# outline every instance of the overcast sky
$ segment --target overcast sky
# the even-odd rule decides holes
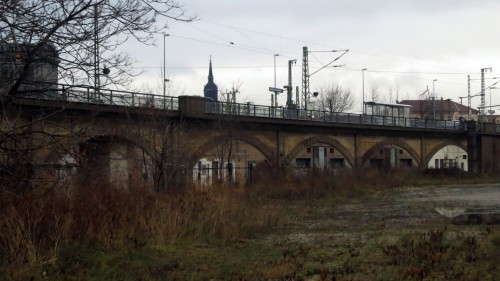
[[[169,35],[166,39],[166,72],[171,82],[170,95],[203,95],[203,87],[207,81],[209,59],[212,58],[215,81],[222,93],[230,89],[233,84],[240,85],[237,101],[269,105],[271,92],[267,89],[274,84],[274,54],[280,54],[276,58],[277,86],[281,88],[288,82],[288,60],[297,59],[297,63],[293,68],[293,86],[302,86],[302,50],[305,45],[312,51],[321,51],[349,49],[347,54],[333,64],[346,67],[326,68],[311,76],[310,81],[311,92],[336,82],[352,92],[356,100],[354,111],[360,111],[362,100],[362,68],[368,68],[365,72],[365,101],[371,100],[372,89],[378,89],[384,102],[408,99],[418,99],[428,86],[431,93],[434,84],[437,97],[460,102],[459,97],[467,96],[467,74],[472,75],[471,90],[473,95],[480,91],[480,69],[492,67],[493,71],[486,74],[487,78],[500,77],[500,0],[467,1],[463,0],[320,0],[256,0],[252,1],[230,0],[207,1],[197,0],[181,0],[188,15],[197,15],[198,20],[191,23],[169,22]],[[144,71],[136,83],[161,86],[161,73],[163,66],[163,37],[159,35],[156,47],[136,46],[129,51],[138,61],[137,67]],[[310,52],[309,57],[310,74],[335,59],[339,53],[323,52]],[[500,89],[493,89],[492,93],[493,105],[500,104]],[[287,94],[281,94],[278,99],[280,105],[285,104]],[[472,99],[473,108],[480,105],[480,96]],[[500,80],[486,79],[486,87]],[[486,90],[486,103],[490,105],[490,90]]]

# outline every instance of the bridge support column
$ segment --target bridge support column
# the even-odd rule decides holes
[[[276,148],[277,146],[276,155],[277,162],[279,166],[280,167],[284,167],[283,159],[284,155],[284,139],[283,135],[281,131],[277,130],[276,133]]]
[[[472,120],[467,122],[467,144],[468,164],[468,168],[469,172],[475,174],[482,173],[481,161],[480,157],[481,145],[477,140],[477,122]]]
[[[355,134],[354,137],[354,165],[353,169],[354,169],[357,171],[361,171],[363,163],[362,162],[362,156],[361,151],[360,136],[357,134]]]
[[[425,140],[424,137],[420,137],[420,165],[418,168],[419,171],[422,172],[428,168],[428,164],[426,160],[427,151],[426,150]]]

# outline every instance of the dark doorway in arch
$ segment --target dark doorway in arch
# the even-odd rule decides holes
[[[304,148],[296,154],[294,162],[296,168],[303,168],[321,170],[343,168],[349,168],[350,166],[349,162],[347,161],[345,157],[339,150],[332,146],[327,144],[318,143]]]
[[[344,168],[346,166],[345,163],[345,159],[343,158],[330,158],[330,167],[334,169],[340,168]]]
[[[310,168],[311,166],[311,159],[309,158],[296,158],[295,163],[297,168]]]
[[[399,162],[399,167],[404,168],[411,168],[412,166],[412,159],[400,159]]]
[[[370,159],[369,163],[369,167],[371,168],[382,169],[383,167],[383,160],[381,159]]]
[[[418,164],[410,153],[404,149],[396,145],[387,145],[373,151],[368,157],[364,164],[365,167],[376,168],[386,171],[393,169],[402,168],[410,168],[418,166]]]

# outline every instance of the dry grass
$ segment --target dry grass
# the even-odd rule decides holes
[[[5,188],[0,191],[0,277],[7,276],[11,279],[23,280],[27,277],[23,272],[36,270],[58,263],[68,267],[76,252],[97,251],[108,253],[124,251],[131,253],[155,245],[166,245],[174,243],[193,243],[206,242],[213,244],[222,241],[236,244],[260,234],[275,230],[277,226],[288,223],[283,206],[294,201],[330,197],[332,202],[343,202],[392,187],[417,184],[421,179],[408,171],[392,171],[389,175],[370,170],[362,171],[343,170],[337,171],[313,171],[301,176],[285,171],[274,170],[257,175],[251,185],[241,188],[223,184],[202,190],[192,187],[173,193],[156,193],[140,188],[127,190],[104,186],[76,186],[69,192],[61,192],[53,187],[31,192],[16,192]],[[260,277],[273,278],[277,276],[294,276],[297,272],[291,269],[304,264],[302,254],[298,258],[282,260],[262,270]],[[407,277],[418,278],[426,272],[420,272],[410,263],[405,270]],[[399,256],[391,256],[389,245],[387,258],[402,266],[403,262]],[[496,235],[491,242],[498,248],[499,240]],[[312,270],[321,273],[321,265]]]
[[[149,243],[160,244],[180,240],[200,241],[217,239],[228,240],[244,239],[272,228],[277,225],[281,211],[279,207],[265,202],[246,201],[244,191],[218,187],[205,191],[197,191],[193,188],[189,188],[183,192],[172,194],[156,194],[142,190],[124,190],[89,186],[78,188],[68,196],[62,193],[53,191],[40,193],[15,194],[4,191],[1,195],[0,222],[2,229],[0,233],[0,262],[4,265],[18,265],[33,268],[53,261],[57,258],[61,245],[79,243],[95,249],[114,250],[129,246],[133,248],[141,247]]]

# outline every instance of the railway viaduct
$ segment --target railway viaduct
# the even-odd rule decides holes
[[[139,106],[128,106],[13,97],[3,101],[1,160],[4,167],[10,167],[23,161],[31,166],[49,173],[50,177],[65,177],[77,174],[87,179],[123,182],[129,185],[136,181],[154,177],[155,170],[179,169],[187,178],[200,179],[206,177],[204,169],[215,168],[218,162],[233,162],[246,170],[262,162],[276,166],[311,167],[317,165],[334,165],[359,169],[372,166],[385,167],[410,167],[421,170],[428,168],[428,163],[439,150],[451,145],[461,148],[465,153],[469,172],[494,174],[500,172],[500,133],[495,124],[479,124],[474,121],[465,122],[458,128],[418,128],[410,126],[378,125],[353,122],[328,122],[312,118],[278,118],[270,113],[269,117],[241,113],[239,105],[237,111],[215,112],[207,107],[216,105],[199,96],[183,96],[171,99],[176,105],[165,110],[143,104]]]

